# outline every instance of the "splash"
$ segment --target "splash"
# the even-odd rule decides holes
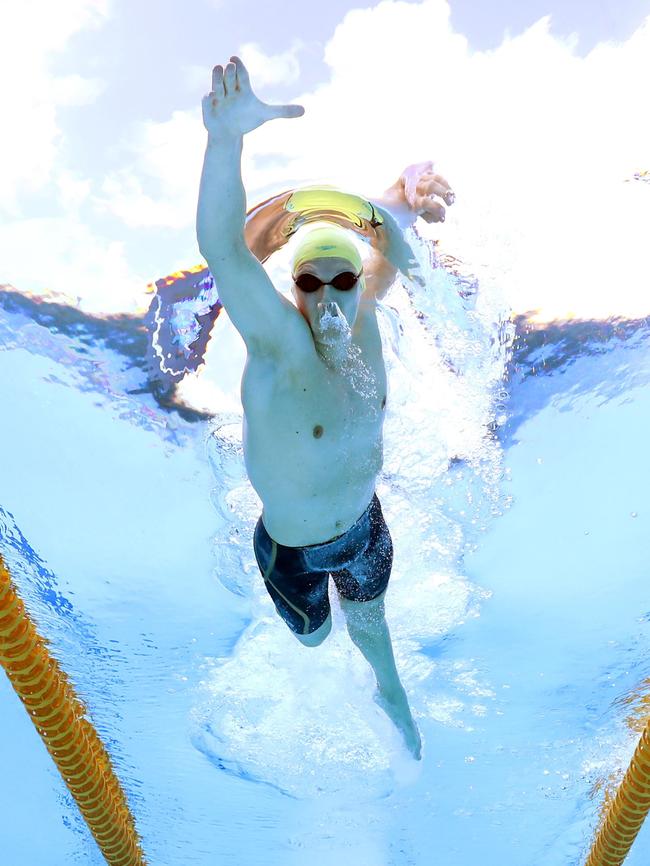
[[[332,332],[334,339],[350,338],[351,334],[349,323],[334,301],[319,305],[319,310],[321,313],[319,320],[320,327],[323,333]]]
[[[358,345],[350,344],[342,364],[342,372],[349,382],[353,390],[367,401],[368,406],[367,410],[369,417],[375,417],[379,414],[377,382],[370,369],[363,359],[361,349]]]

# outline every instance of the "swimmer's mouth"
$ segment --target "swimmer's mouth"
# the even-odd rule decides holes
[[[317,321],[320,329],[325,330],[344,331],[348,329],[349,325],[343,313],[335,302],[331,301],[326,303],[319,304],[317,309],[319,314]]]
[[[329,301],[327,302],[322,302],[317,305],[317,308],[322,318],[323,317],[328,316],[337,317],[343,315],[338,305],[335,301]]]

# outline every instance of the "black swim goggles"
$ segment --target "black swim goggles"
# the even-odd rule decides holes
[[[350,291],[355,287],[363,271],[363,269],[357,274],[347,271],[337,274],[330,282],[324,282],[314,275],[309,273],[304,273],[292,278],[296,285],[302,292],[309,293],[315,292],[322,286],[327,285],[331,285],[336,289],[340,291]]]

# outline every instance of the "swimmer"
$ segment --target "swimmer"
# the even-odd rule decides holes
[[[246,470],[264,506],[252,540],[258,566],[278,613],[301,643],[312,648],[322,643],[332,629],[327,580],[330,575],[339,594],[350,637],[372,667],[378,688],[375,700],[395,724],[412,756],[421,759],[421,741],[395,663],[383,602],[392,566],[392,542],[375,489],[383,458],[382,432],[387,398],[387,380],[376,314],[376,302],[385,296],[396,277],[396,269],[390,260],[390,242],[382,235],[374,239],[370,257],[364,262],[349,232],[337,225],[307,227],[292,256],[292,302],[278,292],[245,241],[246,202],[241,172],[242,137],[271,119],[301,117],[305,109],[298,105],[267,105],[252,92],[247,69],[237,56],[226,65],[213,67],[211,91],[203,98],[203,118],[208,137],[197,208],[197,242],[217,285],[222,304],[246,345],[247,359],[241,385],[244,420],[243,440]],[[409,166],[377,203],[391,211],[403,228],[421,216],[429,222],[442,221],[453,195],[445,179],[433,173],[432,162]]]

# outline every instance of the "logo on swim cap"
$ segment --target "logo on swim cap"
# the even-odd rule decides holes
[[[294,275],[304,263],[320,258],[339,257],[348,261],[355,266],[356,272],[362,268],[362,259],[358,249],[346,231],[336,226],[325,226],[311,229],[298,244],[294,253],[292,264],[292,271]]]

